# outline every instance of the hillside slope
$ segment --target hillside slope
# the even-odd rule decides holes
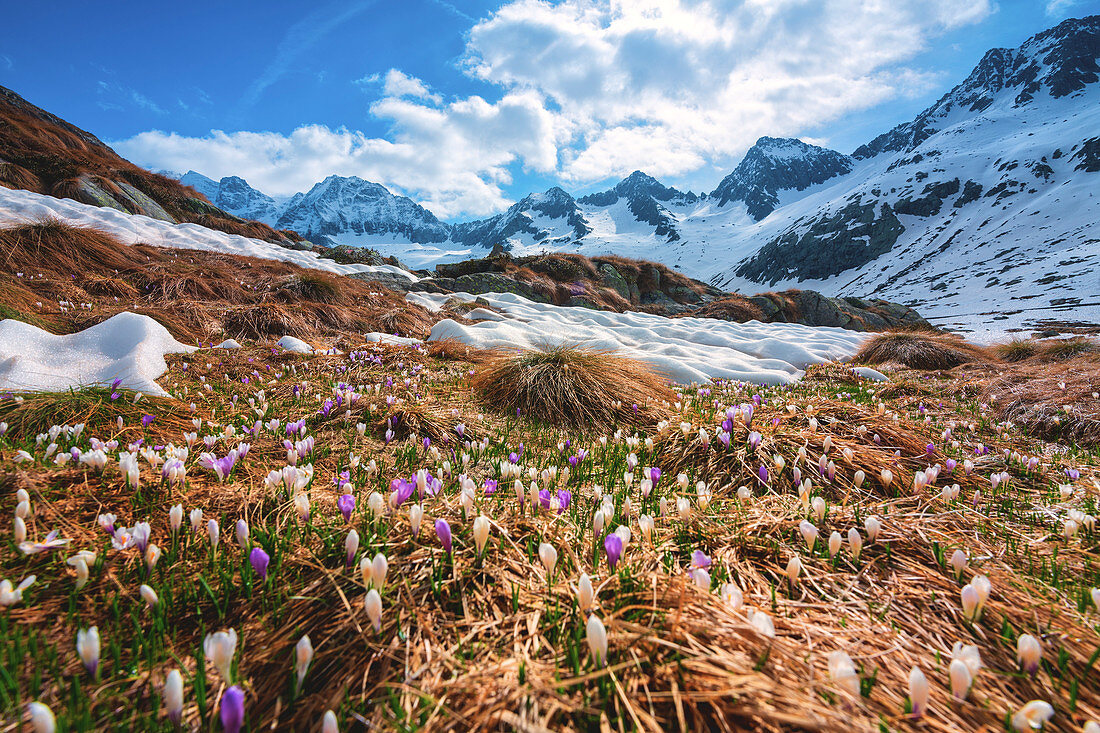
[[[293,232],[277,232],[267,224],[246,220],[214,206],[199,193],[176,180],[150,172],[125,160],[95,136],[32,104],[10,89],[0,87],[0,187],[21,189],[149,217],[173,223],[188,222],[225,232],[290,245],[300,240]]]

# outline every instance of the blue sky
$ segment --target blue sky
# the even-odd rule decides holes
[[[0,31],[0,83],[109,142],[133,161],[155,168],[198,170],[215,178],[236,173],[272,195],[289,195],[332,173],[370,178],[423,202],[445,219],[462,219],[489,214],[532,191],[558,184],[577,194],[600,189],[638,167],[682,188],[710,191],[759,135],[796,136],[846,152],[922,109],[964,77],[990,46],[1013,46],[1064,18],[1100,12],[1100,0],[931,0],[899,3],[856,0],[595,0],[481,2],[473,0],[366,1],[362,2],[163,3],[11,3]]]

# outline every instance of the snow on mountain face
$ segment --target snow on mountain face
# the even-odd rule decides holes
[[[805,143],[799,140],[761,137],[747,153],[732,173],[725,178],[711,194],[720,207],[731,201],[744,202],[750,215],[758,222],[780,206],[779,192],[785,190],[802,191],[811,186],[850,172],[854,162],[850,157],[835,151]]]
[[[1034,37],[1017,49],[991,51],[967,79],[910,123],[898,127],[856,151],[859,162],[852,172],[793,204],[782,207],[752,229],[738,233],[733,251],[743,256],[734,266],[719,269],[712,280],[718,286],[747,290],[796,286],[836,294],[873,294],[910,305],[935,322],[987,336],[1009,328],[1043,328],[1046,321],[1100,321],[1100,160],[1100,86],[1096,72],[1100,48],[1100,17],[1067,22]]]
[[[189,171],[178,178],[181,182],[194,188],[216,206],[240,218],[255,220],[274,226],[278,217],[277,203],[273,198],[251,187],[244,179],[237,176],[229,176],[216,181],[194,171]]]
[[[438,243],[447,240],[450,233],[449,227],[441,222],[430,212],[407,197],[393,195],[383,186],[355,177],[343,177],[332,175],[313,187],[309,192],[296,194],[281,208],[277,221],[277,228],[294,230],[311,241],[324,238],[341,241],[338,235],[396,235],[410,242]]]
[[[575,199],[558,186],[539,194],[531,194],[512,206],[502,214],[483,220],[454,225],[452,229],[452,239],[465,245],[492,248],[500,246],[510,249],[520,241],[550,249],[577,241],[589,234],[591,230]]]
[[[604,208],[613,206],[621,200],[625,200],[627,208],[637,222],[652,225],[656,237],[662,237],[669,242],[679,240],[680,236],[676,226],[677,216],[669,210],[669,206],[681,206],[695,204],[700,198],[691,192],[683,193],[674,188],[666,187],[654,178],[640,171],[635,171],[610,190],[585,196],[579,199],[579,203],[591,206]]]

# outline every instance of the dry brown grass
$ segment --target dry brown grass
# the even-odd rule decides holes
[[[1100,363],[1085,356],[1056,363],[1022,363],[1006,370],[987,384],[981,397],[993,407],[1001,418],[1012,422],[1038,437],[1056,440],[1067,440],[1082,446],[1100,446],[1100,399],[1094,395],[1100,394]]]
[[[713,318],[735,322],[744,322],[763,319],[763,312],[758,305],[745,296],[735,294],[707,304],[687,315],[694,317]]]
[[[666,379],[646,364],[609,352],[568,345],[559,345],[537,350],[498,353],[471,379],[472,386],[485,403],[499,410],[556,425],[579,427],[604,428],[620,423],[633,425],[655,422],[674,398]]]
[[[974,362],[988,362],[994,360],[988,351],[966,342],[954,335],[930,331],[902,331],[878,334],[869,339],[853,358],[853,362],[865,364],[898,364],[915,369],[930,370],[943,370]]]
[[[288,263],[200,251],[166,249],[143,245],[126,245],[105,232],[48,220],[0,229],[0,267],[11,275],[0,282],[5,317],[16,317],[58,333],[80,330],[124,310],[147,314],[164,324],[178,340],[191,342],[226,338],[265,339],[289,334],[306,339],[337,340],[346,345],[360,342],[363,332],[377,331],[424,338],[440,316],[405,301],[401,296],[378,285],[295,266]],[[93,303],[93,308],[61,311],[57,302]]]
[[[477,364],[483,363],[495,356],[494,351],[476,348],[452,338],[427,342],[426,353],[432,357],[450,361],[462,361]]]

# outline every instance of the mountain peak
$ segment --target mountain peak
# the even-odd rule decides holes
[[[733,201],[741,201],[745,203],[751,216],[758,221],[770,214],[779,204],[778,192],[782,190],[802,190],[851,171],[853,163],[849,157],[838,152],[791,138],[761,137],[747,152],[733,172],[727,176],[711,194],[721,206]]]
[[[1100,80],[1100,14],[1079,19],[1070,19],[1031,37],[1015,49],[995,48],[987,51],[965,80],[912,120],[878,136],[852,153],[854,158],[865,159],[886,152],[908,152],[951,122],[947,120],[983,113],[996,103],[1010,108],[1019,108],[1033,103],[1042,96],[1058,99],[1079,91]]]

